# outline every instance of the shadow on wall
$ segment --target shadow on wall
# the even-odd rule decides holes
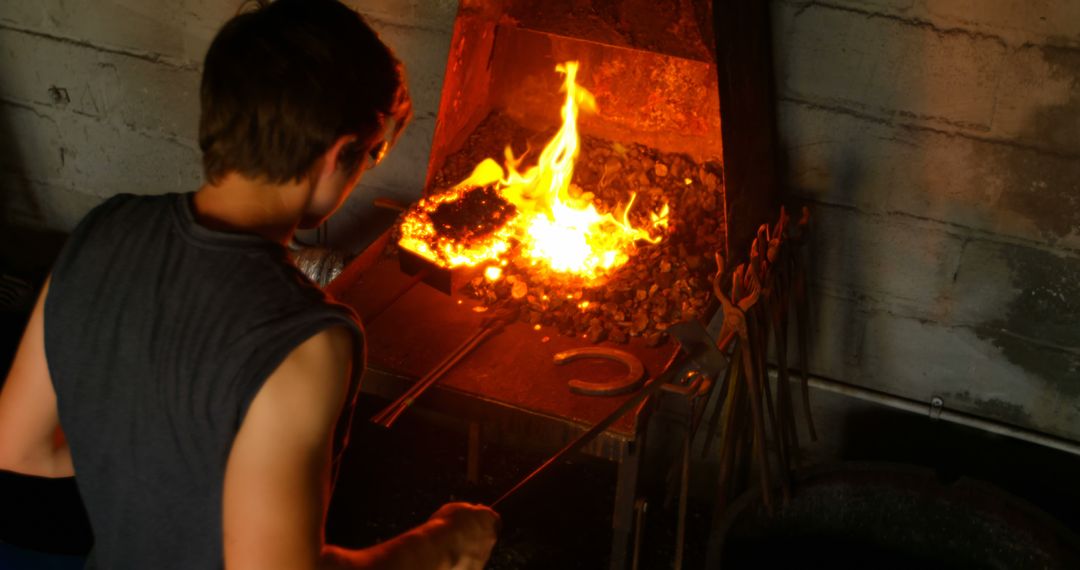
[[[873,24],[852,24],[827,7],[780,16],[776,27],[778,84],[782,110],[790,114],[782,123],[789,182],[793,181],[795,198],[811,202],[812,230],[809,257],[812,289],[812,369],[819,374],[862,384],[889,384],[891,371],[880,369],[880,364],[896,362],[893,356],[867,353],[913,341],[895,333],[896,327],[871,327],[878,312],[891,313],[897,304],[904,310],[932,301],[938,294],[919,285],[934,282],[932,276],[919,275],[928,271],[947,272],[935,250],[947,249],[947,244],[932,242],[933,238],[950,239],[944,234],[914,238],[904,235],[903,221],[890,217],[891,194],[909,191],[881,175],[896,166],[892,157],[880,152],[879,132],[887,121],[863,120],[861,116],[894,109],[926,107],[928,85],[895,82],[894,66],[916,64],[926,49],[918,35],[872,35]],[[820,25],[836,28],[836,33],[824,33],[807,29]],[[783,14],[788,7],[773,1],[773,9]],[[921,394],[919,386],[906,386],[905,392]]]
[[[12,225],[12,207],[16,200],[28,201],[36,209],[40,206],[33,200],[33,192],[26,177],[24,156],[19,144],[19,139],[11,122],[10,111],[10,105],[0,99],[0,169],[0,222],[6,230]],[[0,94],[6,91],[0,83]]]
[[[823,217],[820,209],[811,208],[811,238],[808,249],[808,267],[811,289],[809,314],[812,323],[816,323],[816,333],[810,336],[810,353],[813,359],[812,364],[817,370],[848,377],[848,370],[859,370],[859,353],[865,328],[866,313],[858,309],[857,303],[828,301],[823,296],[847,295],[836,290],[830,282],[848,283],[852,289],[860,289],[865,282],[866,258],[876,253],[866,250],[866,242],[850,235],[857,230],[856,226],[843,227],[851,218]],[[842,148],[830,158],[829,171],[832,175],[832,182],[829,192],[836,197],[839,203],[855,203],[863,182],[863,160],[853,144]],[[841,226],[830,232],[824,232],[823,224],[835,224],[842,219]],[[828,240],[830,236],[842,242],[838,244]],[[834,360],[826,364],[821,360]],[[851,139],[839,134],[839,138]]]
[[[11,117],[12,105],[0,100],[0,274],[10,274],[37,284],[42,283],[66,238],[66,234],[46,229],[28,227],[31,221],[45,217],[42,205],[27,172],[25,151]],[[5,91],[0,83],[0,93]]]

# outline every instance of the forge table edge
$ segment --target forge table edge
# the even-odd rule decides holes
[[[622,364],[593,358],[557,366],[552,359],[557,352],[592,345],[585,338],[564,336],[546,326],[538,330],[523,322],[511,323],[469,353],[413,405],[426,409],[479,422],[499,433],[514,427],[564,442],[596,424],[635,394],[616,396],[588,396],[571,393],[566,383],[573,378],[602,381],[627,374]],[[451,297],[422,284],[408,291],[370,323],[364,323],[368,358],[367,369],[360,388],[364,392],[394,399],[480,328],[486,313],[478,303],[467,298]],[[342,272],[349,281],[332,285],[337,300],[351,306],[359,315],[368,314],[410,281],[408,276],[401,272],[395,259],[381,258],[363,272]],[[644,405],[628,412],[587,449],[591,454],[620,461],[626,443],[635,440],[647,415]],[[677,348],[674,343],[650,348],[637,339],[626,345],[603,344],[628,352],[640,359],[649,378],[658,375]]]

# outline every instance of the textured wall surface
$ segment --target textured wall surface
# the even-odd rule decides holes
[[[197,145],[198,89],[202,58],[215,32],[239,7],[241,0],[7,0],[0,4],[0,212],[7,223],[69,230],[87,210],[109,196],[122,192],[150,194],[198,189],[202,179]],[[359,10],[405,63],[415,106],[415,120],[385,163],[365,177],[358,192],[333,222],[330,230],[351,226],[373,196],[418,197],[428,157],[457,0],[346,0]]]
[[[780,129],[789,186],[815,209],[816,373],[925,401],[940,395],[948,407],[1080,439],[1080,2],[1073,0],[772,0]],[[0,211],[5,222],[67,230],[93,205],[117,192],[155,193],[194,190],[202,181],[195,138],[200,60],[215,30],[234,12],[239,0],[7,0],[0,3]],[[345,242],[373,196],[416,197],[422,185],[457,1],[451,0],[352,0],[407,64],[417,117],[385,164],[368,175],[343,212],[330,222],[330,238]]]
[[[1080,438],[1080,3],[1072,0],[839,0],[817,1],[772,0],[779,122],[789,187],[812,206],[816,219],[814,248],[817,318],[814,367],[818,373],[923,401],[939,395],[948,407],[1072,438]]]

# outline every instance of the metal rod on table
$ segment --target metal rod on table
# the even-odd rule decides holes
[[[441,361],[430,371],[411,386],[389,405],[372,418],[373,422],[383,427],[389,428],[406,409],[429,387],[439,379],[466,354],[475,346],[476,342],[483,334],[485,330],[481,330],[468,339],[464,344],[458,347],[448,356]]]
[[[406,409],[431,386],[435,384],[441,377],[487,338],[501,330],[506,323],[504,319],[495,319],[484,326],[457,348],[426,375],[415,383],[393,402],[371,419],[372,422],[387,428],[391,427]]]

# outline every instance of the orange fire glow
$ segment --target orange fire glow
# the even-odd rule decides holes
[[[524,157],[515,157],[509,145],[505,151],[505,169],[490,157],[477,165],[470,176],[449,190],[423,199],[405,217],[402,223],[400,245],[444,267],[473,266],[481,264],[505,265],[507,256],[516,255],[520,262],[542,267],[558,274],[578,276],[592,282],[627,262],[638,240],[659,243],[667,226],[668,206],[664,205],[659,212],[651,212],[648,227],[635,227],[628,218],[636,196],[632,194],[624,206],[616,207],[614,212],[601,213],[592,201],[592,195],[575,186],[572,179],[580,141],[577,128],[578,110],[595,111],[596,105],[592,95],[575,82],[579,63],[572,61],[556,66],[556,71],[564,74],[565,99],[561,109],[562,126],[540,153],[535,165],[518,171]],[[465,242],[440,236],[429,216],[440,206],[460,199],[472,190],[494,185],[501,197],[516,208],[516,212],[497,230],[479,239]],[[487,279],[499,279],[500,270],[488,268]]]

